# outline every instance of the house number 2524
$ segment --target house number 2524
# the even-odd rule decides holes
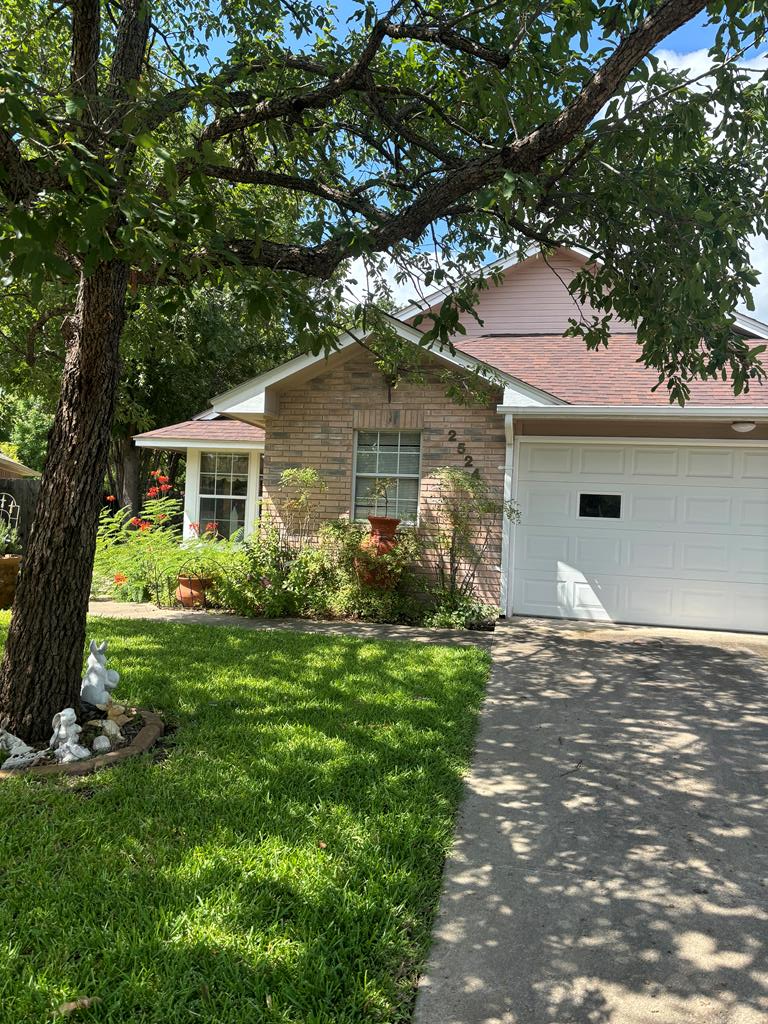
[[[473,458],[471,454],[467,453],[466,444],[464,441],[460,441],[456,430],[451,429],[448,433],[448,440],[452,443],[457,443],[456,452],[463,457],[463,461],[464,467],[469,469],[474,467],[472,475],[479,476],[479,469],[474,466]]]

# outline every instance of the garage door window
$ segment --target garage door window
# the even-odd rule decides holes
[[[613,494],[581,493],[579,497],[579,518],[588,518],[621,519],[621,495]]]

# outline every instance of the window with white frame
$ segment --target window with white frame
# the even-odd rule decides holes
[[[222,452],[202,452],[201,456],[199,498],[199,523],[201,532],[213,531],[224,537],[228,538],[245,525],[246,506],[248,485],[249,456]]]
[[[415,523],[417,519],[420,475],[420,433],[409,431],[358,431],[356,439],[354,497],[354,519],[361,520],[370,515],[386,515],[398,518],[405,523]],[[380,481],[390,481],[386,489],[386,499],[379,491]]]

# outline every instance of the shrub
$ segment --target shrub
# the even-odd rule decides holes
[[[434,562],[437,587],[436,597],[437,607],[459,607],[459,599],[472,598],[478,570],[484,561],[500,517],[516,520],[520,515],[514,502],[504,502],[493,494],[482,477],[455,467],[442,467],[434,472],[438,490],[437,498],[421,528],[422,543]]]
[[[472,596],[456,595],[451,599],[439,593],[435,595],[435,604],[424,614],[423,625],[430,627],[462,629],[491,629],[499,614],[499,607],[481,602]]]

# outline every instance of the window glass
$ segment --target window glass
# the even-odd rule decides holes
[[[244,527],[248,484],[248,456],[217,452],[201,454],[199,521],[201,531],[213,530],[223,537],[228,538]]]
[[[361,431],[357,434],[354,518],[360,521],[370,515],[386,515],[401,519],[405,523],[415,523],[417,518],[420,470],[420,434],[416,432],[376,431]],[[382,479],[390,480],[385,497],[372,494]]]
[[[604,518],[619,519],[621,515],[621,495],[611,494],[583,493],[579,495],[579,517],[590,518]]]

